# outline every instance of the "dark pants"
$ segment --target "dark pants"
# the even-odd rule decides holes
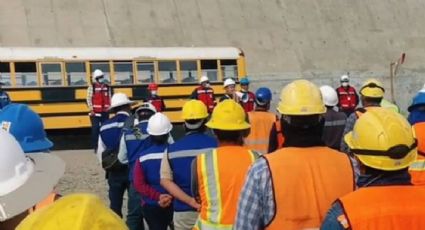
[[[107,177],[109,188],[109,193],[110,207],[115,213],[121,217],[122,217],[122,213],[123,197],[126,190],[128,190],[129,186],[128,171],[124,170],[125,171],[121,171],[107,172]]]
[[[90,116],[91,126],[91,131],[92,145],[94,150],[96,151],[97,149],[100,128],[103,123],[108,119],[108,113],[104,112],[105,113],[100,113],[100,116]]]
[[[144,225],[142,211],[140,194],[136,191],[131,183],[128,192],[128,210],[127,219],[126,223],[129,228],[129,230],[144,230]]]
[[[162,208],[158,206],[154,206],[145,204],[142,208],[143,215],[148,225],[150,230],[167,230],[168,226],[172,227],[173,211],[173,207],[171,206],[166,208]]]

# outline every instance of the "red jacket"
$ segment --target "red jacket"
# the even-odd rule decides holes
[[[358,104],[359,103],[358,96],[355,89],[349,85],[347,89],[341,86],[336,89],[338,96],[339,101],[339,105],[342,110],[354,110]]]
[[[198,86],[193,92],[191,98],[194,99],[202,101],[207,107],[207,108],[210,114],[213,111],[215,104],[214,92],[212,88],[208,87]]]
[[[156,108],[157,112],[161,112],[165,110],[165,104],[162,98],[156,95],[151,95],[151,97],[146,100],[150,103]]]
[[[106,84],[96,82],[96,83],[93,84],[93,90],[92,101],[93,111],[94,113],[98,113],[107,112],[110,106],[110,89],[108,85]]]
[[[242,92],[244,95],[241,101],[240,102],[245,111],[246,112],[250,112],[254,110],[255,100],[255,94],[249,91],[247,92]]]

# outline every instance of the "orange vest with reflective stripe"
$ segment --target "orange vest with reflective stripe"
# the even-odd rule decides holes
[[[364,229],[370,230],[405,229],[413,230],[418,229],[425,229],[425,186],[414,186],[407,185],[403,186],[380,186],[360,188],[356,191],[345,196],[340,199],[345,215],[352,230],[360,230]]]
[[[267,160],[271,174],[276,208],[274,217],[265,229],[277,230],[284,229],[296,230],[307,228],[319,228],[324,218],[332,203],[338,198],[353,191],[355,187],[354,181],[353,170],[349,159],[347,155],[326,147],[320,147],[298,148],[288,147],[263,156]]]
[[[34,212],[38,210],[48,206],[53,203],[56,199],[58,195],[54,192],[51,192],[46,198],[38,203],[33,207],[28,210],[30,214],[31,213]]]
[[[238,200],[249,168],[258,156],[256,153],[240,146],[225,146],[197,156],[197,166],[198,188],[201,204],[200,214],[194,229],[232,229],[235,219]]]
[[[412,184],[417,185],[425,185],[425,122],[420,122],[422,123],[417,123],[413,126],[416,136],[418,143],[418,155],[417,160],[412,163],[409,168],[409,172],[411,176],[411,180]]]
[[[249,119],[251,126],[250,132],[249,136],[245,138],[244,142],[244,146],[250,149],[257,151],[262,154],[268,153],[269,141],[270,133],[273,126],[277,119],[276,115],[270,112],[262,111],[253,111],[248,113]]]

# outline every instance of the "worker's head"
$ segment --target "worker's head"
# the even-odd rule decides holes
[[[27,210],[37,204],[51,193],[65,170],[65,163],[59,158],[53,155],[44,153],[25,155],[20,145],[12,135],[4,130],[0,129],[0,210],[0,229],[12,229],[28,214]]]
[[[342,75],[340,78],[340,82],[341,86],[345,87],[345,88],[349,86],[349,76],[347,75]]]
[[[187,102],[183,105],[182,112],[182,118],[185,122],[184,123],[186,131],[195,131],[193,130],[203,131],[205,130],[205,126],[206,120],[208,116],[208,113],[206,105],[202,102],[198,100],[191,100]]]
[[[255,97],[256,110],[263,110],[268,111],[270,107],[270,103],[272,99],[272,93],[270,89],[265,87],[261,87],[256,91],[255,95],[256,99]]]
[[[410,125],[403,116],[391,110],[377,107],[368,109],[368,112],[359,117],[352,131],[345,135],[344,139],[351,151],[357,158],[362,165],[362,171],[368,173],[381,173],[402,170],[406,170],[412,162],[416,159],[417,155],[416,141]]]
[[[249,86],[250,82],[248,78],[246,77],[245,77],[240,80],[240,84],[242,91],[247,91],[249,90]]]
[[[157,112],[148,121],[147,131],[148,133],[154,141],[155,142],[159,144],[165,144],[167,141],[170,133],[173,127],[168,117],[162,113]]]
[[[131,111],[131,105],[135,104],[134,103],[133,101],[129,100],[129,99],[126,94],[122,93],[115,93],[112,97],[111,101],[111,105],[109,109],[111,112],[116,113],[122,111],[130,113]]]
[[[409,113],[410,112],[413,112],[414,110],[418,111],[422,111],[425,112],[425,84],[422,89],[417,93],[413,99],[411,104],[408,108]]]
[[[231,95],[235,93],[236,82],[233,79],[229,78],[224,81],[224,86],[223,84],[225,91],[225,93]]]
[[[16,229],[19,230],[42,230],[63,229],[84,230],[88,229],[95,230],[103,230],[107,229],[122,230],[128,229],[122,219],[104,204],[103,200],[92,194],[72,194],[63,197],[47,207],[34,213],[24,220]]]
[[[139,122],[143,121],[147,121],[151,117],[157,112],[155,107],[150,103],[148,102],[146,102],[142,104],[135,110],[135,113],[136,117]]]
[[[246,114],[241,105],[232,100],[224,100],[217,105],[214,109],[211,118],[207,124],[205,125],[213,130],[220,144],[226,144],[243,145],[243,138],[246,134],[250,127],[250,124],[246,120]]]
[[[155,83],[150,83],[148,86],[148,90],[149,90],[151,95],[157,95],[158,93],[157,94],[158,90],[158,85]]]
[[[206,87],[210,87],[209,77],[208,79],[208,77],[204,75],[204,76],[201,77],[199,82],[201,86]]]
[[[320,87],[321,94],[324,102],[325,106],[329,108],[332,108],[338,104],[338,98],[337,93],[331,86],[325,85]]]
[[[12,134],[19,143],[25,153],[47,152],[53,147],[53,143],[47,138],[44,128],[43,122],[39,115],[32,110],[25,104],[11,104],[0,111],[0,128]]]
[[[326,112],[326,109],[322,99],[321,93],[318,87],[312,83],[306,80],[296,80],[284,87],[281,92],[280,97],[280,101],[277,109],[282,115],[281,119],[285,128],[283,130],[285,138],[285,145],[300,146],[313,146],[322,144],[321,138],[323,127],[323,121],[322,114]]]
[[[99,70],[101,69],[96,69],[92,74],[92,79],[93,83],[98,82],[103,82],[104,79],[104,75],[103,71]]]
[[[385,90],[381,82],[375,79],[369,79],[364,82],[364,83],[359,92],[361,96],[362,105],[365,107],[372,106],[379,106],[384,96],[385,92]]]

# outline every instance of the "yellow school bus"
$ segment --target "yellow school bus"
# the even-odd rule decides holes
[[[126,93],[132,100],[141,101],[147,98],[148,94],[147,85],[152,82],[156,82],[159,86],[158,94],[165,99],[166,109],[165,113],[174,122],[181,122],[180,111],[182,106],[198,83],[198,79],[203,75],[208,76],[217,96],[223,94],[222,81],[226,78],[238,79],[246,75],[245,58],[243,53],[240,49],[231,47],[169,47],[147,48],[133,47],[117,48],[105,47],[83,48],[51,48],[9,47],[0,49],[0,81],[5,83],[4,87],[11,97],[13,102],[27,104],[42,117],[47,130],[81,128],[90,127],[90,122],[86,102],[87,88],[91,81],[91,72],[95,69],[102,70],[113,91]]]

